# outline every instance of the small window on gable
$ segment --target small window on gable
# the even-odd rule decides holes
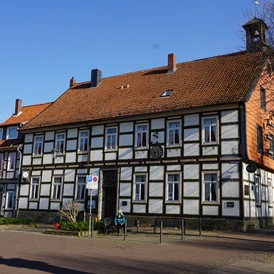
[[[173,89],[169,89],[171,90],[167,90],[160,96],[163,97],[169,97],[173,91]]]
[[[266,92],[264,88],[262,86],[260,89],[260,99],[261,109],[265,111],[266,111]]]

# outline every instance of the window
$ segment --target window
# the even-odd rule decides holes
[[[257,128],[257,139],[258,151],[259,153],[263,153],[263,148],[264,150],[263,143],[263,129],[262,127],[258,125]]]
[[[167,199],[169,201],[179,201],[180,199],[180,174],[168,174],[167,185],[168,196]]]
[[[16,139],[18,134],[17,129],[17,127],[11,127],[7,128],[7,134],[6,138],[7,140],[10,139]]]
[[[62,178],[60,177],[54,177],[53,182],[52,197],[52,199],[59,200],[61,197],[61,192],[62,182]]]
[[[56,139],[55,148],[58,154],[59,153],[63,153],[64,151],[65,138],[65,134],[63,133],[59,133],[57,134],[56,135]]]
[[[14,191],[7,191],[6,207],[6,209],[14,209]]]
[[[4,129],[0,128],[0,140],[3,140],[3,130]]]
[[[269,133],[269,152],[272,154],[274,154],[274,135]]]
[[[11,152],[13,153],[9,153],[8,160],[8,169],[9,171],[14,170],[15,170],[16,166],[16,152]]]
[[[38,178],[32,178],[31,183],[30,199],[38,199],[39,183],[40,179]]]
[[[218,138],[217,133],[217,117],[206,117],[208,118],[203,118],[203,143],[216,143]]]
[[[261,205],[261,198],[260,183],[260,177],[255,175],[255,195],[256,205]]]
[[[85,191],[86,177],[82,176],[79,176],[77,180],[77,187],[76,196],[76,200],[84,200],[85,198]]]
[[[173,91],[172,88],[171,90],[167,90],[160,96],[163,97],[169,97]]]
[[[87,152],[88,150],[88,142],[89,132],[87,131],[80,131],[79,138],[79,151],[82,152]]]
[[[168,122],[168,145],[179,145],[180,143],[180,121],[170,121],[172,122]]]
[[[140,125],[136,125],[136,148],[142,148],[147,147],[148,143],[148,126],[147,124],[144,124]]]
[[[117,138],[117,128],[107,128],[106,131],[106,149],[108,149],[112,150],[116,149],[117,141],[116,142]]]
[[[261,109],[265,111],[266,111],[266,92],[264,88],[262,86],[260,89],[260,101]]]
[[[217,202],[218,200],[218,174],[216,173],[204,173],[203,176],[203,201],[206,202]]]
[[[34,150],[33,154],[36,155],[40,155],[42,154],[42,150],[43,136],[35,136],[34,141]]]
[[[3,171],[4,159],[4,154],[0,154],[0,171]]]
[[[135,193],[134,200],[137,201],[145,201],[146,197],[146,175],[144,174],[137,174],[139,175],[135,175]]]

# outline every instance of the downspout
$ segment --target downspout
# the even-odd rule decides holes
[[[16,188],[16,201],[14,211],[14,216],[16,211],[16,218],[18,218],[19,214],[19,192],[21,176],[21,168],[22,156],[22,152],[20,150],[23,146],[21,143],[17,148],[17,150],[20,156],[19,161],[19,165],[18,180],[18,184]]]

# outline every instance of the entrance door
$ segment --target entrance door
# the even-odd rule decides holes
[[[103,171],[103,199],[104,217],[114,217],[116,212],[117,196],[117,177],[118,175],[117,170],[107,170]]]

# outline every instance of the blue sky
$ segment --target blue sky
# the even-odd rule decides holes
[[[1,35],[0,52],[0,74],[1,78],[0,93],[0,122],[4,122],[14,112],[15,100],[19,97],[23,102],[23,106],[54,101],[68,88],[70,77],[75,77],[78,82],[90,80],[90,70],[96,68],[101,68],[104,77],[166,65],[168,53],[175,53],[177,57],[177,62],[181,62],[234,52],[245,46],[239,35],[242,25],[246,22],[245,13],[247,9],[255,9],[254,0],[132,0],[43,0],[10,0],[0,2],[0,31]]]

